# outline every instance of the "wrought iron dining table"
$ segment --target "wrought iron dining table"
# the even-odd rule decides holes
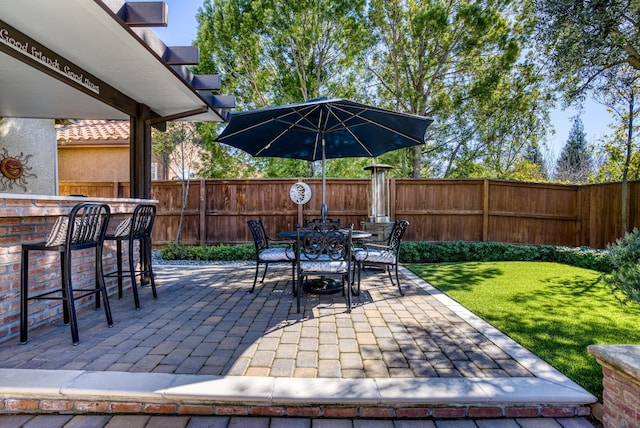
[[[322,277],[316,279],[308,280],[304,282],[302,287],[305,292],[316,294],[332,294],[341,292],[341,284],[331,278]],[[372,233],[361,230],[352,230],[352,241],[360,241],[372,237]],[[294,242],[294,246],[297,239],[297,230],[291,231],[284,231],[277,233],[278,238],[285,240],[289,240]],[[339,229],[347,233],[348,233],[348,229]]]

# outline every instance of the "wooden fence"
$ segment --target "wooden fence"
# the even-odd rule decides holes
[[[406,219],[411,223],[405,239],[415,241],[493,241],[530,244],[546,244],[603,248],[623,234],[621,223],[621,183],[580,186],[513,182],[494,180],[471,180],[391,179],[390,184],[390,215],[392,219]],[[321,181],[313,179],[305,180],[310,186],[314,196],[305,206],[297,206],[289,200],[289,189],[296,179],[235,179],[192,181],[189,186],[181,243],[193,245],[252,242],[246,221],[252,218],[262,218],[270,234],[285,230],[292,230],[306,218],[320,217]],[[370,179],[327,179],[327,198],[329,217],[358,226],[368,218]],[[153,235],[155,246],[176,240],[181,210],[182,188],[180,181],[162,181],[152,183],[153,198],[159,201],[157,220]],[[128,183],[96,182],[60,182],[60,195],[79,194],[104,197],[128,197]],[[640,182],[630,182],[628,190],[628,221],[631,228],[640,226]]]

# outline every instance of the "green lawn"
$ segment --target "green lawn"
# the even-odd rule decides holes
[[[409,269],[552,365],[593,394],[602,400],[602,376],[601,367],[587,351],[587,346],[593,344],[640,344],[640,305],[632,304],[625,306],[619,303],[600,279],[600,272],[555,263],[537,262],[467,262],[463,263],[424,264],[406,265]]]

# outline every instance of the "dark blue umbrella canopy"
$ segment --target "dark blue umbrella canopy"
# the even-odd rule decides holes
[[[326,219],[326,173],[325,160],[333,158],[360,157],[375,157],[387,152],[406,147],[423,144],[427,127],[432,123],[432,119],[415,115],[400,113],[343,99],[329,99],[323,98],[300,103],[259,109],[243,112],[230,113],[229,124],[215,140],[243,150],[256,157],[274,157],[291,158],[312,161],[322,160],[322,218]]]
[[[311,161],[335,158],[354,157],[375,157],[387,152],[409,146],[423,144],[426,130],[433,120],[429,118],[396,112],[343,99],[318,99],[301,103],[265,108],[249,111],[231,113],[228,125],[216,140],[243,150],[256,157],[277,157],[301,159]]]

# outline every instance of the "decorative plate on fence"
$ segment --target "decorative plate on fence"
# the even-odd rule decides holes
[[[307,203],[310,199],[312,195],[311,189],[306,183],[302,182],[296,182],[291,186],[290,191],[290,197],[293,202],[299,205]]]

